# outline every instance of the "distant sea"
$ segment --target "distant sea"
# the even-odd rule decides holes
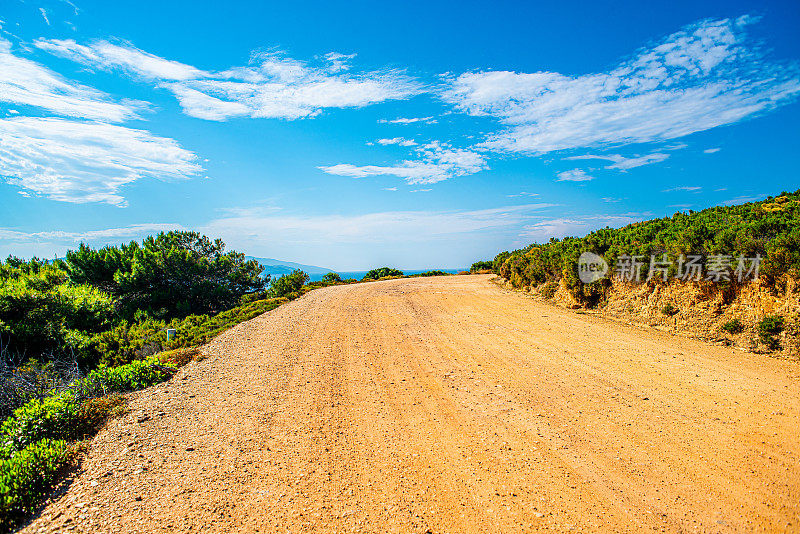
[[[356,271],[348,272],[344,271],[338,272],[342,279],[348,279],[352,278],[358,280],[362,279],[368,271]],[[418,274],[432,270],[440,270],[444,272],[455,274],[466,269],[439,269],[431,268],[433,269],[415,270],[403,270],[404,274],[407,275]],[[312,274],[310,277],[310,281],[320,281],[325,274]]]

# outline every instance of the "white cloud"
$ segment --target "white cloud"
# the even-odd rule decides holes
[[[430,116],[428,117],[420,117],[402,118],[404,117],[389,120],[387,119],[379,119],[377,123],[402,124],[411,124],[421,122],[428,124],[434,124],[438,122],[434,117]]]
[[[662,190],[662,192],[697,192],[703,188],[699,186],[678,186]]]
[[[669,154],[657,152],[642,156],[632,157],[625,157],[619,154],[601,155],[593,155],[589,154],[564,158],[567,160],[586,160],[597,159],[614,162],[604,168],[608,169],[612,169],[624,171],[634,168],[663,161],[669,158]]]
[[[63,244],[67,246],[85,242],[93,242],[111,239],[137,237],[159,232],[184,229],[180,225],[172,223],[147,223],[131,225],[126,227],[112,228],[79,232],[75,232],[60,230],[33,232],[23,232],[9,228],[0,228],[0,239],[11,241],[15,243],[44,243]]]
[[[557,174],[558,177],[556,181],[564,181],[579,182],[590,181],[594,179],[594,177],[587,175],[585,171],[581,169],[573,169],[571,170],[564,171]]]
[[[762,193],[757,195],[749,196],[739,196],[728,200],[721,203],[728,206],[760,201],[765,199],[767,195]]]
[[[410,193],[427,192],[429,192],[433,190],[429,188],[422,188],[424,189],[419,189],[411,190]]]
[[[382,166],[374,165],[358,166],[350,164],[339,164],[331,166],[324,166],[318,167],[328,174],[361,178],[370,176],[391,175],[403,178],[408,184],[431,184],[446,180],[450,178],[474,174],[488,168],[484,156],[472,150],[453,148],[445,143],[433,142],[415,149],[421,159],[415,160],[407,160],[392,166]]]
[[[517,194],[511,194],[507,195],[508,198],[523,197],[536,197],[541,196],[537,193],[535,193],[525,192],[524,191]]]
[[[64,40],[54,39],[38,39],[33,43],[36,47],[62,57],[87,65],[109,71],[115,69],[119,69],[148,79],[169,80],[175,81],[209,77],[209,73],[181,63],[164,59],[136,48],[129,44],[119,45],[113,44],[106,41],[97,41],[89,46],[80,45],[71,39]]]
[[[288,242],[309,244],[320,243],[384,243],[387,235],[401,240],[424,241],[436,236],[448,236],[516,225],[530,219],[532,213],[554,206],[554,204],[538,203],[478,210],[454,211],[396,211],[351,215],[289,216],[269,213],[262,216],[252,214],[247,216],[223,218],[211,222],[201,229],[208,235],[221,236],[224,240],[228,235],[256,242],[269,242],[278,234]]]
[[[39,10],[44,20],[49,27],[51,24],[49,19],[47,15],[47,11],[44,8],[40,7]]]
[[[593,215],[547,219],[525,226],[520,234],[521,238],[533,239],[537,242],[547,242],[551,237],[560,238],[571,236],[585,235],[593,230],[607,226],[617,228],[643,220],[648,214],[627,213],[618,215],[608,214],[597,214]]]
[[[506,125],[504,130],[488,138],[483,146],[492,150],[538,154],[574,148],[663,141],[739,121],[763,113],[794,100],[800,92],[800,77],[797,64],[768,63],[759,46],[748,46],[744,28],[756,20],[750,16],[736,19],[705,20],[687,27],[651,47],[642,49],[610,71],[579,76],[569,76],[553,72],[522,73],[499,71],[465,73],[452,80],[443,94],[443,99],[471,115],[495,117]]]
[[[18,117],[0,120],[0,174],[8,183],[55,200],[80,203],[87,202],[102,202],[124,206],[126,201],[119,193],[123,186],[143,178],[168,179],[183,179],[202,171],[193,153],[180,147],[174,140],[155,136],[148,132],[109,124],[84,122],[52,118]]]
[[[388,145],[411,146],[416,146],[417,144],[414,140],[410,139],[406,139],[402,137],[397,137],[395,138],[388,138],[378,139],[376,142],[381,145]]]
[[[348,63],[352,56],[334,53],[326,54],[321,65],[312,65],[273,53],[260,53],[253,56],[250,67],[234,67],[218,72],[207,72],[188,65],[162,58],[138,49],[127,43],[113,44],[106,41],[97,41],[87,45],[81,45],[71,40],[55,40],[39,39],[35,44],[40,48],[87,65],[108,70],[119,69],[145,79],[154,81],[174,94],[186,114],[199,118],[218,121],[239,117],[296,119],[315,116],[327,108],[356,108],[389,100],[406,99],[423,91],[423,86],[399,70],[388,69],[355,74],[351,73]]]
[[[717,147],[718,148],[709,148],[702,151],[706,154],[712,154],[720,151],[722,149]]]
[[[108,95],[98,90],[69,81],[47,68],[33,61],[14,55],[11,50],[11,43],[0,36],[0,101],[21,105],[35,106],[60,115],[96,120],[117,122],[137,117],[136,111],[140,104],[113,102]]]

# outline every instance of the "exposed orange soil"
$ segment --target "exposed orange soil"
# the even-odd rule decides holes
[[[490,276],[455,276],[396,280],[321,289],[226,332],[203,350],[209,358],[189,365],[168,382],[133,395],[129,414],[110,423],[94,440],[81,469],[67,489],[27,527],[27,532],[73,529],[90,532],[524,532],[536,530],[615,531],[800,531],[800,366],[794,362],[755,355],[625,325],[543,304],[490,283]]]

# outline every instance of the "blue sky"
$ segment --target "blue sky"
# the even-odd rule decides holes
[[[95,245],[128,241],[166,228],[197,229],[249,254],[354,271],[384,264],[405,268],[459,267],[529,243],[713,205],[742,202],[797,188],[800,163],[800,5],[796,2],[499,2],[309,3],[297,8],[290,3],[116,2],[5,0],[0,15],[0,255],[59,257],[82,241]]]

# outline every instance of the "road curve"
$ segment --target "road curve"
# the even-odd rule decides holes
[[[800,365],[616,323],[543,304],[493,284],[488,276],[452,276],[388,281],[320,289],[224,333],[206,348],[207,359],[189,365],[168,382],[133,395],[127,415],[109,423],[95,439],[79,472],[25,531],[144,532],[403,532],[656,531],[679,532],[800,531]]]

